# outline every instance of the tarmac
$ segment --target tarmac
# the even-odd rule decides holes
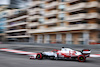
[[[75,61],[73,60],[30,60],[28,55],[21,55],[13,53],[10,53],[13,52],[12,50],[15,50],[13,51],[17,50],[16,52],[20,51],[21,53],[21,51],[24,52],[22,51],[27,52],[37,52],[46,51],[50,51],[54,49],[59,49],[63,46],[55,46],[45,45],[47,46],[43,45],[39,45],[35,44],[34,45],[30,44],[0,44],[0,49],[5,48],[10,49],[11,51],[12,52],[8,52],[2,51],[0,51],[0,67],[100,67],[100,60],[99,56],[98,58],[87,58],[87,61],[83,63],[81,63],[76,60]],[[96,48],[95,46],[92,50],[91,48],[92,54],[98,54],[96,53],[100,54],[100,49],[96,49]],[[69,47],[74,49],[77,50],[81,50],[85,47]]]

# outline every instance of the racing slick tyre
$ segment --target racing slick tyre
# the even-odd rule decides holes
[[[81,62],[85,62],[86,60],[85,56],[83,55],[79,55],[78,57],[78,61]]]
[[[36,57],[36,59],[41,60],[43,59],[43,55],[40,53],[38,53]]]

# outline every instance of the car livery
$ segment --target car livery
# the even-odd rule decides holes
[[[78,51],[68,48],[66,48],[62,47],[61,50],[57,50],[55,49],[51,51],[44,52],[38,53],[36,53],[32,55],[30,55],[30,59],[36,59],[40,60],[45,58],[48,59],[74,59],[79,61],[80,62],[85,62],[87,57],[89,57],[91,52],[89,49],[83,49],[82,51]]]

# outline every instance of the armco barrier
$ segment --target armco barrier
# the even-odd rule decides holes
[[[16,44],[21,45],[19,44],[24,45],[36,45],[45,46],[58,47],[63,47],[76,48],[86,48],[93,49],[91,48],[100,49],[100,44],[96,45],[84,45],[78,44],[80,45],[72,44],[68,45],[70,44],[47,44],[35,43],[23,42],[6,42],[6,44],[14,44],[12,45]]]

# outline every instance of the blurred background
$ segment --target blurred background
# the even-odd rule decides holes
[[[22,43],[26,42],[29,43],[48,44],[67,44],[86,45],[95,45],[100,44],[100,0],[0,0],[0,42],[4,43],[13,42]]]
[[[100,67],[100,61],[98,55],[100,56],[100,0],[0,0],[0,67],[67,67],[65,66],[72,67]],[[50,51],[54,49],[61,49],[61,47],[73,48],[73,49],[82,51],[82,49],[91,49],[91,54],[95,54],[97,56],[94,58],[88,58],[86,62],[82,63],[76,62],[77,61],[72,61],[68,59],[67,61],[65,60],[29,60],[29,56],[25,53],[35,52]],[[18,50],[20,51],[19,54],[15,51]],[[26,55],[20,55],[21,53],[25,54]]]

